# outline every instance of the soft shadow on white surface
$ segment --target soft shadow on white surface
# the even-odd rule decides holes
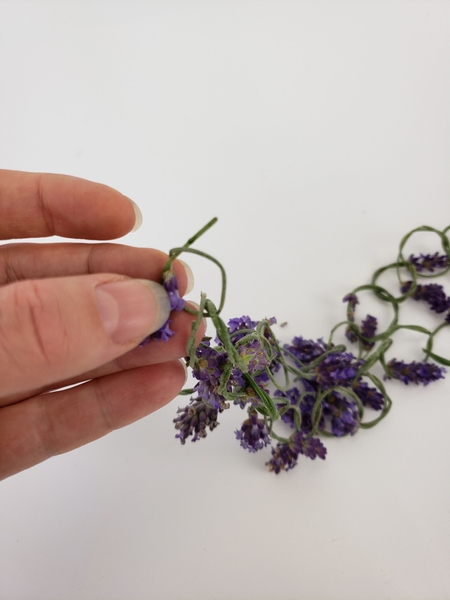
[[[0,2],[0,132],[0,163],[3,168],[68,173],[109,184],[136,200],[145,216],[142,228],[120,242],[167,249],[179,245],[214,215],[219,223],[196,244],[222,261],[230,277],[225,318],[249,314],[256,319],[275,315],[289,325],[276,331],[284,342],[294,335],[321,338],[346,314],[341,298],[359,284],[367,283],[376,267],[395,261],[399,239],[410,229],[426,223],[439,228],[449,224],[450,100],[450,5],[445,2],[163,2]],[[240,448],[232,433],[244,416],[237,408],[224,414],[219,428],[199,443],[181,447],[174,437],[172,420],[182,398],[140,422],[74,452],[53,459],[1,483],[0,597],[7,599],[274,599],[448,599],[450,595],[449,381],[422,389],[389,383],[395,406],[382,425],[351,438],[327,441],[327,461],[302,461],[294,471],[276,477],[264,470],[268,452],[251,455]],[[219,276],[211,266],[190,257],[197,281],[192,300],[203,290],[214,298],[219,294]],[[449,354],[448,338],[440,340],[442,354]]]

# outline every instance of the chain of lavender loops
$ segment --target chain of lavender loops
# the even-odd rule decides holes
[[[385,372],[384,379],[397,379],[406,384],[428,384],[444,377],[445,369],[437,365],[450,366],[450,361],[432,352],[434,337],[450,323],[450,299],[438,284],[418,285],[418,277],[442,276],[450,270],[450,243],[447,236],[450,226],[441,231],[425,226],[412,231],[401,240],[397,261],[374,272],[371,284],[360,286],[343,298],[347,305],[347,318],[332,329],[327,343],[295,337],[290,345],[280,346],[270,326],[276,322],[275,318],[253,321],[247,316],[233,319],[226,325],[219,316],[224,303],[226,287],[225,270],[216,259],[189,246],[218,220],[214,218],[182,247],[171,250],[163,274],[163,284],[168,292],[173,310],[185,310],[197,316],[187,345],[188,363],[198,382],[193,389],[183,390],[182,394],[195,394],[188,406],[178,409],[178,415],[174,420],[178,438],[183,445],[190,436],[195,442],[217,427],[218,415],[233,404],[248,410],[248,417],[235,433],[242,447],[251,452],[260,451],[274,439],[277,443],[267,464],[270,471],[277,473],[293,469],[300,454],[312,459],[326,457],[326,448],[316,435],[341,437],[355,434],[359,428],[373,427],[387,415],[392,404],[383,383],[369,370],[378,362]],[[188,308],[179,296],[176,279],[171,269],[172,261],[183,252],[190,252],[201,255],[218,265],[222,274],[222,293],[219,309],[202,293],[199,313]],[[394,359],[386,361],[386,353],[393,343],[392,335],[402,329],[414,330],[427,336],[424,361],[408,363]],[[409,298],[428,303],[430,309],[437,313],[447,312],[444,321],[432,332],[420,326],[399,324],[399,306]],[[358,292],[371,291],[381,300],[392,305],[394,316],[385,332],[377,333],[377,319],[370,314],[358,325],[355,320]],[[425,231],[435,233],[440,237],[444,254],[437,253],[403,258],[403,248],[412,234]],[[396,269],[402,294],[397,298],[377,283],[380,276],[389,269]],[[195,336],[203,316],[211,318],[218,334],[212,346],[210,337],[205,339],[195,348]],[[345,335],[349,342],[359,346],[358,356],[346,351],[345,345],[333,345],[333,335],[341,326],[345,326]],[[274,423],[281,420],[295,431],[287,438],[279,435],[273,429]],[[378,417],[368,422],[363,421],[365,407],[380,411]],[[282,386],[274,376],[281,368],[286,382]],[[168,323],[153,337],[164,340]],[[399,274],[406,270],[410,278],[405,282]],[[269,387],[277,388],[273,394]]]

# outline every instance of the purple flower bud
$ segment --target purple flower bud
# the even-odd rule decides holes
[[[356,305],[360,303],[359,302],[358,298],[355,294],[351,293],[344,296],[343,301],[348,303],[348,317],[349,321],[354,321],[355,311]]]
[[[363,320],[361,326],[361,335],[364,337],[369,339],[375,336],[377,328],[377,319],[371,315],[367,315],[366,319]],[[376,344],[373,342],[362,340],[361,343],[363,350],[370,350]]]

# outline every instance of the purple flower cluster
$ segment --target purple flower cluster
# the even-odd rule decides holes
[[[362,337],[367,339],[361,339],[361,345],[364,350],[369,350],[374,347],[374,342],[369,341],[369,339],[375,336],[377,325],[377,319],[371,315],[367,315],[365,319],[362,321],[360,333]],[[359,300],[355,294],[351,293],[346,295],[343,299],[343,302],[348,302],[348,320],[353,324],[355,320],[355,309],[357,304],[359,304]],[[351,325],[346,326],[345,334],[346,338],[352,343],[356,343],[360,339]]]
[[[357,395],[361,401],[364,406],[369,407],[375,410],[381,410],[384,405],[384,396],[374,387],[368,385],[362,378],[358,378],[358,380],[353,383],[352,389]]]
[[[175,427],[179,432],[175,437],[180,439],[181,444],[185,444],[187,438],[193,435],[192,440],[194,442],[207,436],[207,427],[211,431],[218,426],[217,416],[219,412],[223,412],[224,409],[229,408],[229,404],[223,403],[216,409],[206,403],[201,399],[191,400],[189,405],[183,408],[179,408],[177,412],[178,416],[174,419]]]
[[[357,431],[359,427],[359,416],[357,404],[353,399],[346,397],[342,394],[332,391],[322,400],[322,414],[318,427],[319,431],[324,431],[328,422],[332,434],[337,437],[341,437],[347,435],[354,435]],[[312,429],[312,412],[316,398],[314,392],[310,392],[304,395],[299,407],[301,415],[301,430],[304,434],[308,434]],[[292,404],[296,404],[300,395],[298,388],[294,388],[284,393],[280,392],[274,393],[277,398],[283,397],[289,399]],[[290,425],[291,427],[295,428],[294,413],[294,409],[288,409],[282,416],[283,421]],[[279,401],[276,406],[280,409],[285,405]],[[372,387],[371,394],[376,394],[377,390]]]
[[[225,351],[221,351],[210,347],[209,341],[204,341],[197,347],[196,353],[197,361],[193,369],[193,376],[200,381],[208,381],[214,386],[218,384],[225,364],[227,360],[227,355]]]
[[[441,270],[447,268],[449,265],[449,256],[445,254],[446,255],[439,255],[437,251],[436,253],[432,254],[420,254],[419,257],[412,255],[409,258],[409,262],[413,264],[418,272],[426,271],[430,272],[434,272],[436,270]]]
[[[272,449],[272,457],[266,464],[269,470],[278,474],[283,470],[287,471],[293,468],[297,464],[298,456],[301,454],[313,460],[318,457],[325,460],[327,451],[321,441],[317,438],[306,436],[301,432],[297,432],[291,436],[289,443],[281,443]]]
[[[300,430],[304,434],[311,432],[313,426],[312,413],[318,393],[324,390],[331,390],[322,400],[322,413],[318,425],[319,431],[331,429],[331,433],[338,437],[355,434],[359,427],[360,417],[357,403],[353,398],[333,389],[337,386],[347,388],[357,395],[363,405],[379,411],[384,407],[384,395],[374,387],[368,385],[358,374],[359,368],[364,364],[364,360],[357,360],[352,353],[338,352],[331,352],[302,378],[298,382],[297,386],[284,392],[277,390],[274,395],[277,407],[282,414],[282,421],[295,428],[295,410],[300,410],[301,422]],[[302,361],[301,366],[310,363],[323,355],[327,349],[321,340],[317,342],[297,337],[290,346],[286,346],[292,356]],[[373,337],[376,326],[376,319],[372,317],[367,317],[364,331],[367,337]],[[286,408],[291,405],[299,409]]]
[[[364,362],[358,361],[351,353],[333,352],[327,356],[313,369],[314,379],[302,379],[303,388],[306,392],[299,406],[302,418],[301,430],[306,433],[312,430],[312,411],[319,388],[325,389],[332,388],[336,386],[349,387],[353,385],[359,368]],[[319,430],[324,430],[326,418],[330,421],[332,433],[339,437],[357,432],[359,424],[359,417],[355,401],[335,392],[330,392],[322,402],[322,415],[319,425]],[[292,345],[287,347],[291,354],[304,364],[308,364],[325,353],[326,347],[322,340],[316,342],[298,337],[293,340]],[[301,393],[294,388],[284,393],[276,392],[275,396],[288,398],[292,404],[297,404]],[[282,417],[284,421],[294,427],[294,411],[290,408]]]
[[[364,350],[369,350],[373,348],[376,342],[368,341],[375,336],[377,328],[378,323],[376,318],[368,314],[362,322],[361,327],[361,335],[367,340],[361,340],[361,345]]]
[[[320,339],[315,342],[312,340],[306,340],[301,336],[297,337],[294,337],[291,345],[285,345],[284,348],[290,352],[299,362],[305,365],[308,365],[324,353],[327,349],[326,345],[322,339]]]
[[[272,453],[272,457],[266,464],[269,470],[270,471],[279,474],[283,470],[288,471],[297,465],[298,453],[293,450],[290,444],[284,443],[276,444],[276,447],[271,449]]]
[[[393,359],[386,364],[388,375],[385,377],[388,379],[393,378],[398,379],[407,385],[410,383],[427,385],[433,381],[444,378],[445,369],[433,363],[425,362],[415,362],[407,363]]]
[[[269,432],[266,427],[264,420],[258,418],[257,413],[254,409],[249,412],[249,418],[245,420],[240,429],[235,432],[237,438],[240,442],[241,446],[251,452],[255,452],[270,444]]]
[[[223,371],[228,359],[227,353],[221,348],[211,348],[208,341],[203,341],[198,347],[196,351],[197,361],[193,368],[192,375],[199,381],[193,389],[197,394],[198,398],[202,398],[206,403],[216,409],[223,405],[225,398],[218,392],[220,381]]]
[[[168,270],[163,273],[163,286],[168,294],[170,301],[171,306],[171,310],[179,311],[184,309],[186,302],[183,298],[180,297],[179,292],[178,282],[173,272]]]
[[[356,434],[360,425],[360,412],[355,398],[335,388],[346,388],[358,396],[362,405],[378,411],[383,409],[386,400],[381,392],[367,383],[358,373],[364,361],[347,352],[331,351],[322,339],[315,341],[296,336],[290,345],[285,346],[287,353],[301,369],[305,369],[305,375],[299,377],[296,386],[284,392],[277,390],[272,396],[283,421],[295,430],[287,442],[277,444],[267,465],[270,471],[278,473],[292,469],[296,464],[300,455],[313,459],[326,457],[326,449],[322,442],[311,434],[315,430],[330,433],[337,437]],[[248,376],[268,394],[267,368],[274,369],[269,363],[268,355],[260,340],[250,335],[247,340],[243,338],[248,332],[255,331],[258,323],[246,316],[229,321],[229,330],[235,334],[231,339],[241,358],[247,366],[249,375],[245,375],[236,367],[229,369],[228,354],[220,341],[213,348],[209,339],[204,339],[197,349],[193,373],[197,381],[194,391],[196,395],[187,407],[179,409],[174,423],[178,432],[176,436],[183,445],[190,436],[194,442],[206,436],[208,428],[211,432],[218,424],[218,414],[228,407],[230,400],[244,408],[250,405],[248,417],[234,434],[243,448],[253,453],[270,444],[270,435],[266,419],[257,414],[262,401],[248,380]],[[427,383],[442,378],[445,369],[430,363],[406,363],[392,359],[387,366],[388,377],[398,378],[405,383]],[[376,318],[368,315],[361,327],[361,335],[369,339],[374,337],[377,325]],[[321,405],[317,408],[317,396],[325,391]],[[373,346],[373,342],[368,342],[367,349]],[[314,413],[319,407],[320,413]]]
[[[352,353],[332,352],[320,363],[315,368],[316,380],[319,385],[324,389],[330,388],[336,386],[350,387],[354,380],[359,369],[365,361],[361,360],[356,360]]]
[[[224,373],[229,364],[228,354],[220,340],[216,340],[217,345],[212,347],[209,339],[205,338],[198,346],[196,352],[196,360],[193,366],[192,373],[197,382],[193,390],[196,395],[189,406],[179,410],[180,416],[175,419],[176,428],[182,431],[176,436],[183,443],[188,436],[194,434],[193,441],[205,436],[206,426],[200,424],[205,422],[206,417],[197,421],[197,416],[191,415],[193,406],[195,411],[207,416],[213,424],[213,429],[217,424],[217,413],[228,407],[230,400],[244,408],[250,403],[249,417],[237,434],[242,446],[253,452],[269,443],[268,433],[264,421],[257,418],[254,408],[259,405],[260,399],[241,371],[235,366]],[[254,331],[258,323],[247,316],[231,319],[228,324],[228,331],[232,333],[243,331],[243,333],[232,336],[231,339],[240,357],[247,366],[248,373],[256,384],[265,389],[269,378],[266,372],[268,366],[273,370],[274,360],[270,366],[269,361],[260,341],[253,337],[243,340],[247,330]],[[201,427],[199,431],[194,428]],[[193,426],[190,419],[194,420]]]
[[[449,310],[450,308],[450,297],[447,296],[442,285],[436,284],[430,284],[422,285],[418,284],[412,296],[413,299],[417,301],[423,301],[427,302],[431,310],[439,314]],[[401,287],[401,291],[404,295],[411,289],[412,281],[402,283]]]
[[[341,437],[348,435],[354,435],[357,431],[359,427],[359,416],[356,403],[353,399],[349,399],[336,392],[332,392],[326,396],[323,402],[323,415],[330,418],[331,430],[334,436]]]
[[[259,322],[251,320],[249,316],[245,316],[230,319],[228,323],[228,330],[230,334],[234,334],[238,331],[245,330],[254,330],[258,323]],[[241,334],[233,335],[233,343],[245,336],[245,332]]]
[[[255,339],[246,344],[238,346],[238,351],[241,357],[248,366],[248,371],[251,375],[263,371],[269,364],[269,362],[259,340]]]
[[[184,309],[186,302],[179,294],[178,282],[175,275],[171,270],[168,270],[163,273],[162,284],[168,295],[170,301],[171,311],[180,311]],[[151,339],[160,340],[166,342],[175,334],[170,328],[171,319],[169,318],[163,325],[161,328],[146,338],[141,344],[141,346],[145,345]]]
[[[302,432],[296,432],[293,437],[293,444],[294,450],[298,451],[299,454],[302,454],[309,458],[313,460],[318,457],[324,460],[326,456],[327,452],[325,447],[320,440],[320,439],[309,436],[305,436]]]
[[[378,319],[368,313],[362,321],[354,322],[359,299],[355,293],[349,293],[342,300],[347,303],[347,320],[332,329],[329,343],[297,337],[282,350],[269,325],[276,323],[276,318],[254,321],[247,315],[229,320],[227,329],[213,304],[202,295],[204,310],[216,326],[217,338],[205,337],[195,350],[193,339],[200,321],[200,314],[187,344],[188,363],[196,380],[194,388],[183,393],[195,393],[187,406],[178,409],[175,420],[176,437],[183,444],[191,437],[193,442],[205,437],[218,426],[218,415],[233,403],[248,411],[248,416],[234,434],[244,449],[254,453],[271,444],[271,437],[279,442],[271,451],[271,458],[266,464],[275,474],[293,469],[301,455],[313,460],[326,458],[327,450],[317,435],[332,435],[339,437],[355,434],[359,428],[373,426],[386,415],[392,403],[378,379],[369,370],[378,361],[385,371],[385,379],[395,378],[406,384],[426,385],[444,377],[445,369],[437,364],[425,361],[407,363],[393,358],[386,364],[384,354],[392,342],[389,336],[402,326],[429,335],[427,348],[431,348],[434,336],[450,321],[450,300],[442,286],[434,283],[421,285],[408,281],[401,284],[401,291],[416,300],[425,302],[436,314],[446,313],[445,322],[431,332],[419,326],[399,325],[399,307],[404,298],[395,298],[376,284],[380,275],[390,268],[404,269],[406,265],[414,280],[423,272],[445,274],[450,268],[450,256],[440,253],[411,255],[407,264],[402,254],[404,242],[414,231],[433,231],[441,237],[444,250],[449,244],[448,227],[441,232],[429,227],[420,227],[406,236],[400,246],[400,261],[375,271],[371,285],[358,286],[355,291],[372,290],[378,298],[391,304],[395,314],[394,320],[385,332],[377,335]],[[164,268],[162,283],[169,297],[171,312],[185,309],[186,301],[180,297],[177,280],[170,266],[174,256],[191,244],[218,219],[213,219],[186,243],[185,247],[171,251],[171,258]],[[359,359],[343,346],[331,343],[334,332],[342,325],[346,325],[345,336],[352,343],[358,343]],[[173,335],[169,319],[151,338],[167,341]],[[272,391],[279,385],[273,375],[283,366],[286,389],[294,378],[294,388]],[[376,420],[361,423],[365,407],[382,412]],[[272,427],[279,418],[285,423],[284,429],[292,433],[286,439]],[[450,364],[447,360],[424,350],[428,358],[434,358],[437,363]],[[221,269],[225,289],[225,275],[219,263],[210,257]],[[371,352],[379,340],[379,348]]]

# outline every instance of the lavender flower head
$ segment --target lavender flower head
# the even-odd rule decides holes
[[[230,406],[224,403],[217,409],[205,404],[202,400],[191,400],[189,405],[183,408],[179,408],[177,412],[178,416],[174,419],[175,427],[179,432],[175,437],[180,439],[181,444],[185,444],[187,438],[192,436],[192,443],[198,440],[207,436],[207,427],[212,432],[218,425],[217,418],[217,414]]]
[[[318,457],[324,460],[328,451],[319,439],[310,436],[306,436],[301,432],[297,432],[291,436],[291,441],[292,447],[297,454],[302,454],[313,460]]]
[[[174,273],[170,270],[166,270],[163,274],[163,279],[162,283],[164,288],[168,294],[170,300],[171,306],[171,310],[179,311],[184,309],[186,302],[183,298],[180,297],[179,292],[178,282],[176,277]]]
[[[251,452],[255,452],[270,444],[269,432],[266,427],[264,420],[258,418],[256,411],[253,410],[249,412],[249,418],[242,424],[241,429],[235,431],[236,437],[240,441],[240,445]]]
[[[381,410],[384,405],[384,396],[374,387],[370,386],[360,378],[354,382],[352,388],[362,402],[363,406],[367,406],[375,410]]]
[[[307,436],[306,437],[301,431],[291,436],[289,443],[280,443],[274,448],[272,448],[272,457],[266,464],[269,470],[278,474],[283,470],[288,471],[296,466],[299,454],[302,454],[313,460],[317,457],[325,459],[327,451],[325,447],[319,439]]]
[[[174,335],[174,331],[170,330],[170,321],[172,320],[168,319],[161,328],[146,338],[141,342],[140,347],[145,345],[151,340],[149,339],[160,340],[166,342]]]
[[[334,392],[330,392],[323,401],[323,414],[331,419],[331,432],[337,437],[342,437],[348,435],[353,435],[359,430],[359,415],[356,403],[353,399],[348,399],[341,394]]]
[[[183,298],[180,297],[178,289],[178,283],[175,274],[170,270],[163,271],[162,284],[168,295],[170,301],[171,311],[180,311],[184,309],[186,302]],[[161,328],[146,338],[140,345],[143,346],[147,344],[151,339],[158,340],[165,342],[169,340],[174,334],[173,330],[171,330],[170,325],[171,319],[169,318],[163,325]]]
[[[312,340],[306,340],[301,336],[297,337],[294,337],[291,345],[285,345],[284,348],[290,352],[296,358],[302,363],[306,365],[312,362],[326,351],[326,345],[321,338],[315,342]]]
[[[243,315],[245,316],[230,319],[228,323],[228,330],[231,335],[238,331],[247,329],[254,330],[258,322],[251,320],[249,316]],[[244,333],[240,335],[233,335],[232,338],[233,342],[235,342],[243,337],[246,334]]]
[[[407,363],[393,359],[387,363],[387,366],[388,375],[385,377],[388,379],[393,378],[398,379],[407,385],[410,383],[427,385],[433,381],[444,378],[445,369],[433,363],[425,362],[415,362]]]
[[[422,285],[418,284],[412,296],[413,299],[417,301],[424,301],[428,303],[431,310],[439,314],[446,311],[450,308],[450,299],[446,294],[442,285],[436,284],[432,284]],[[410,289],[413,281],[408,281],[401,284],[401,293],[406,294]]]
[[[206,403],[216,409],[219,409],[226,400],[218,391],[221,376],[228,357],[226,353],[210,347],[208,342],[204,341],[198,347],[196,351],[197,360],[192,371],[193,376],[200,382],[193,388],[199,398],[203,399]]]
[[[210,347],[208,343],[202,342],[197,348],[196,353],[197,361],[193,369],[193,376],[200,381],[208,381],[214,384],[218,383],[221,376],[223,368],[227,360],[227,355],[225,351],[220,352],[215,349]]]
[[[366,340],[361,340],[361,345],[364,350],[369,350],[374,347],[375,343],[376,342],[368,341],[369,339],[374,337],[376,333],[378,323],[376,318],[368,314],[362,322],[361,327],[361,335],[365,338],[369,338]]]
[[[283,470],[288,471],[297,465],[298,453],[291,448],[290,444],[285,443],[281,443],[272,448],[272,457],[266,464],[269,470],[278,474]]]
[[[434,272],[435,270],[444,269],[449,266],[449,257],[445,254],[440,256],[437,252],[433,254],[420,254],[419,257],[412,255],[409,257],[409,261],[413,264],[418,272],[426,271],[430,272]]]
[[[333,352],[326,357],[320,364],[315,367],[317,382],[324,389],[336,386],[350,387],[355,379],[358,370],[364,362],[363,360],[356,360],[354,356],[350,353],[337,352]]]
[[[255,339],[249,342],[249,343],[238,346],[238,351],[241,357],[248,366],[248,372],[252,374],[262,370],[269,365],[268,360],[259,340]]]

